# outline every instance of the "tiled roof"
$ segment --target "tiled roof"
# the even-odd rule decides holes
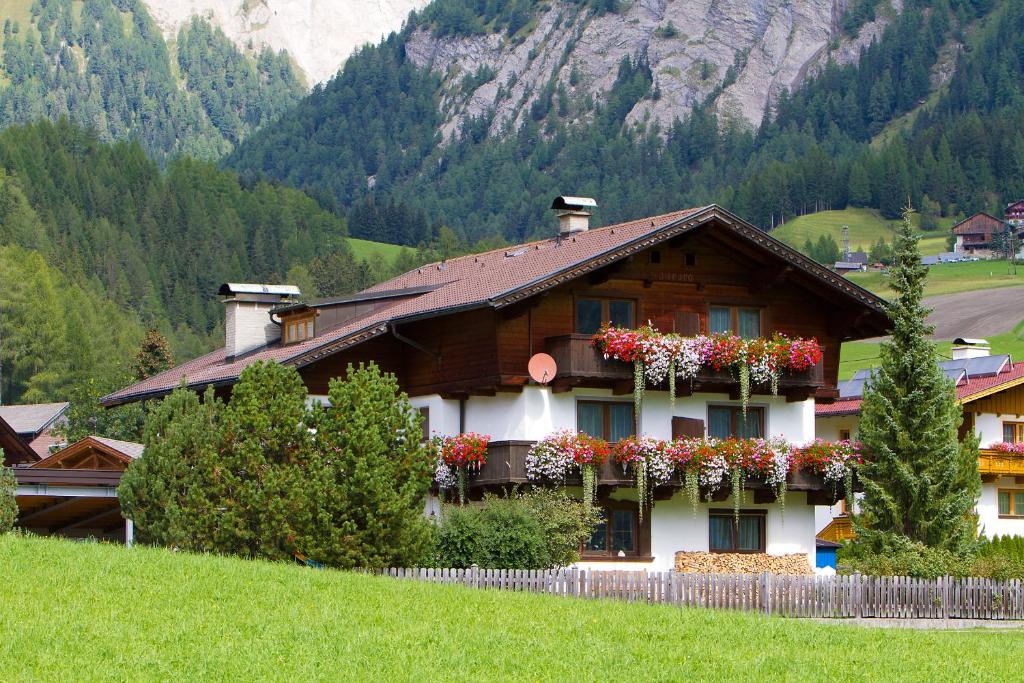
[[[50,449],[63,443],[64,439],[48,433],[44,433],[33,440],[29,443],[29,447],[42,459],[47,457],[52,453]]]
[[[102,437],[94,436],[92,438],[96,441],[133,459],[137,459],[142,456],[144,449],[144,445],[139,443],[124,441]]]
[[[69,405],[66,401],[58,403],[52,403],[0,406],[0,417],[10,425],[18,434],[35,436],[52,424],[65,412]]]
[[[1004,371],[996,375],[981,377],[968,378],[958,383],[956,390],[957,400],[962,403],[968,403],[998,392],[1024,383],[1024,361],[1008,365]],[[817,417],[829,417],[859,414],[862,398],[850,398],[838,400],[830,404],[818,404],[815,411]]]
[[[164,394],[180,384],[183,378],[193,387],[233,383],[248,364],[262,359],[301,366],[386,332],[389,324],[485,306],[503,307],[616,260],[702,223],[715,214],[728,222],[737,232],[820,278],[829,286],[881,312],[884,304],[874,295],[817,264],[716,206],[694,208],[500,249],[425,265],[368,289],[360,294],[422,290],[417,296],[396,299],[394,303],[329,329],[306,341],[286,346],[274,344],[225,362],[225,349],[217,350],[103,398],[104,405],[112,405]]]

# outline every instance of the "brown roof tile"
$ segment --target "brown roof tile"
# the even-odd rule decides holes
[[[272,360],[301,366],[386,332],[390,323],[449,313],[482,306],[504,306],[616,260],[661,239],[667,239],[688,226],[696,227],[713,214],[726,219],[740,232],[811,272],[833,287],[881,312],[884,306],[877,297],[810,260],[716,206],[694,208],[593,229],[563,237],[547,239],[425,265],[365,290],[366,294],[423,287],[424,292],[331,328],[304,342],[285,346],[274,344],[226,363],[223,348],[104,397],[103,404],[113,405],[167,393],[186,379],[191,387],[233,383],[246,366],[258,360]]]

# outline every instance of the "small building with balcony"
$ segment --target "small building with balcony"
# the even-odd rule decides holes
[[[556,430],[571,429],[613,442],[636,433],[666,440],[675,437],[780,437],[799,445],[815,438],[815,406],[836,400],[840,343],[884,334],[888,322],[880,299],[715,205],[590,229],[588,221],[593,202],[569,197],[558,200],[559,232],[547,239],[425,265],[352,296],[306,302],[292,288],[237,284],[222,287],[227,309],[227,345],[221,349],[103,398],[106,406],[160,397],[184,383],[200,392],[210,385],[226,398],[244,367],[257,360],[272,360],[297,367],[313,398],[325,400],[330,379],[343,376],[349,364],[372,361],[395,376],[425,420],[425,435],[488,434],[491,438],[486,464],[468,480],[468,498],[477,500],[486,492],[531,485],[524,463],[531,446]],[[694,509],[675,479],[656,489],[651,510],[640,510],[632,476],[608,462],[598,475],[596,500],[606,520],[582,550],[585,564],[657,570],[673,569],[679,553],[731,553],[755,556],[797,556],[807,572],[815,565],[815,506],[835,501],[837,490],[818,476],[801,471],[790,474],[784,506],[770,486],[751,478],[737,506],[726,490],[704,496]],[[734,372],[705,369],[677,385],[674,402],[665,386],[648,387],[637,411],[634,365],[603,356],[592,337],[605,323],[628,329],[645,325],[684,336],[726,334],[750,340],[778,334],[818,340],[822,360],[805,371],[781,374],[776,387],[754,382],[744,405],[740,379]],[[529,360],[540,352],[552,357],[556,370],[539,382],[528,373]],[[564,484],[573,492],[583,483],[570,477]],[[428,511],[437,511],[438,498],[428,503]]]
[[[982,491],[977,507],[979,532],[989,537],[1001,535],[1024,536],[1024,362],[1014,362],[1008,354],[992,355],[985,339],[954,339],[951,359],[939,363],[947,377],[955,384],[957,400],[964,410],[961,436],[972,429],[979,439],[979,467],[982,480]],[[857,439],[861,401],[865,385],[871,384],[871,369],[858,371],[853,378],[839,383],[839,397],[834,403],[818,405],[816,409],[816,431],[819,437],[829,440]],[[853,534],[844,506],[840,504],[819,510],[817,524],[820,536],[829,540],[844,540]]]

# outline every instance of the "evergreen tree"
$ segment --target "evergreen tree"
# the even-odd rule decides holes
[[[330,407],[320,413],[317,423],[318,451],[331,454],[321,462],[320,476],[313,477],[317,490],[310,495],[323,503],[322,518],[331,520],[331,526],[315,534],[308,554],[336,566],[351,567],[417,566],[431,553],[432,527],[424,515],[424,507],[433,472],[433,459],[426,444],[421,441],[421,417],[410,405],[393,375],[381,373],[375,364],[354,368],[349,365],[346,380],[332,379],[329,391]]]
[[[132,364],[132,373],[136,381],[141,381],[173,367],[174,363],[170,348],[166,339],[156,328],[152,328],[147,331],[141,347]]]
[[[865,392],[859,433],[869,460],[859,471],[864,488],[860,514],[855,518],[858,544],[880,551],[895,544],[910,542],[957,551],[967,548],[976,537],[976,520],[972,514],[981,488],[978,466],[977,438],[971,434],[962,441],[957,440],[963,412],[956,402],[955,388],[939,368],[935,345],[927,338],[935,330],[925,322],[928,311],[921,304],[927,270],[922,264],[910,220],[911,210],[906,208],[895,242],[895,258],[890,277],[896,296],[888,308],[892,324],[891,339],[880,346],[881,365]]]
[[[6,533],[12,530],[17,519],[19,511],[16,500],[16,483],[12,469],[3,466],[3,450],[0,448],[0,534]]]

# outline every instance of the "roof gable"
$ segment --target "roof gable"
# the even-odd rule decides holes
[[[952,231],[956,235],[975,234],[990,234],[1002,230],[1003,226],[1003,221],[984,212],[978,212],[953,226]]]
[[[31,465],[32,468],[51,469],[79,469],[124,471],[134,459],[142,456],[143,446],[140,444],[99,437],[89,436]]]
[[[6,466],[22,463],[29,463],[37,460],[37,456],[28,445],[2,417],[0,417],[0,448],[3,452],[0,464]]]
[[[222,349],[103,398],[106,406],[168,393],[185,378],[192,387],[233,383],[246,365],[257,360],[272,360],[301,367],[387,332],[396,324],[484,307],[499,309],[512,305],[662,243],[706,226],[750,249],[784,262],[788,269],[829,292],[836,302],[859,308],[876,322],[877,333],[884,331],[884,301],[716,205],[655,216],[425,265],[363,291],[357,296],[365,298],[397,291],[418,295],[397,299],[395,303],[318,333],[316,337],[290,346],[272,345],[228,362]]]

